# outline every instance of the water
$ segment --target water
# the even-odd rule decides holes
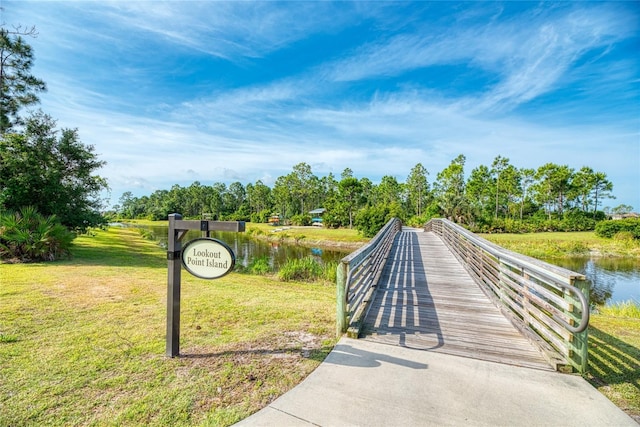
[[[593,305],[612,304],[629,301],[640,303],[640,261],[636,258],[598,258],[572,257],[574,258],[547,260],[551,263],[585,275],[590,288],[590,300]]]
[[[312,248],[296,245],[287,245],[277,242],[268,242],[250,237],[245,233],[211,231],[210,236],[227,244],[233,251],[236,257],[236,263],[247,267],[253,260],[264,257],[268,258],[271,266],[276,270],[288,260],[308,257],[312,257],[321,262],[337,262],[350,252],[323,248]],[[168,226],[140,226],[136,225],[137,228],[142,228],[151,232],[155,240],[159,241],[161,246],[167,247],[168,235]],[[193,239],[202,237],[202,231],[189,231],[182,240],[183,244]]]
[[[598,258],[572,257],[574,258],[546,260],[548,262],[584,274],[590,287],[590,301],[596,305],[633,301],[640,303],[640,260],[635,258]],[[271,242],[255,239],[244,233],[222,232],[211,232],[211,236],[224,242],[231,247],[236,255],[236,262],[246,267],[254,258],[267,257],[270,261],[270,265],[276,270],[289,259],[306,257],[311,256],[322,262],[338,261],[349,253],[349,251],[332,250]],[[155,239],[159,241],[165,248],[167,243],[168,226],[146,226],[138,227],[151,231]],[[200,231],[190,231],[183,239],[183,243],[202,236]]]

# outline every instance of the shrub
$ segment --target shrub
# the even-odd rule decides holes
[[[640,218],[626,218],[628,219],[602,221],[597,224],[595,230],[596,234],[601,237],[612,238],[618,233],[623,232],[630,232],[634,239],[640,239]]]
[[[356,229],[365,237],[371,238],[375,236],[389,220],[392,216],[388,207],[379,205],[379,206],[368,207],[362,209],[357,213],[355,223]]]
[[[300,214],[299,215],[295,215],[290,218],[292,225],[299,226],[307,226],[311,225],[311,221],[312,219],[310,215]]]
[[[70,248],[75,235],[60,223],[55,215],[46,217],[37,212],[34,207],[26,207],[17,212],[5,212],[0,214],[0,259],[7,259],[25,262],[42,261],[50,261],[70,255]]]

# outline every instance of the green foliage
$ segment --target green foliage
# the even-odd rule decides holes
[[[306,214],[299,214],[291,217],[290,220],[291,224],[297,226],[307,226],[311,225],[311,221],[312,219],[310,215]]]
[[[465,180],[465,155],[459,155],[450,165],[439,173],[431,186],[427,180],[428,171],[419,163],[414,167],[405,182],[400,182],[393,176],[385,175],[376,186],[367,177],[357,179],[351,169],[346,168],[338,182],[331,174],[321,178],[312,174],[310,166],[302,162],[294,167],[292,173],[277,178],[273,190],[259,181],[244,188],[237,182],[227,186],[220,182],[208,187],[195,183],[186,189],[175,185],[170,191],[160,190],[147,197],[136,199],[126,192],[120,202],[123,214],[162,219],[169,213],[179,211],[186,217],[198,217],[202,209],[219,214],[218,218],[228,220],[250,220],[254,222],[267,222],[270,215],[277,213],[282,219],[282,224],[309,225],[308,211],[312,208],[324,207],[323,224],[325,228],[355,227],[365,236],[372,236],[386,220],[393,216],[412,226],[420,226],[433,217],[447,217],[476,231],[489,232],[582,231],[594,229],[596,223],[604,219],[604,213],[599,209],[603,199],[612,198],[612,185],[603,174],[585,166],[577,171],[566,166],[548,163],[536,169],[522,169],[510,164],[508,159],[499,155],[490,166],[481,165],[472,170],[469,178]]]
[[[37,93],[47,90],[44,82],[30,74],[34,57],[31,46],[27,44],[21,36],[26,35],[37,35],[34,28],[21,32],[19,28],[12,32],[3,27],[0,31],[0,134],[3,134],[11,129],[14,125],[21,124],[21,120],[18,114],[21,108],[39,103]]]
[[[355,225],[356,225],[356,229],[366,237],[371,238],[375,236],[378,232],[389,220],[392,216],[388,206],[379,205],[377,206],[373,206],[361,209],[356,216]]]
[[[316,260],[311,257],[299,259],[291,259],[279,269],[278,276],[281,281],[312,281],[322,277],[323,275],[323,268]]]
[[[251,261],[247,267],[247,271],[251,274],[258,275],[266,275],[272,273],[273,269],[269,261],[269,257],[265,256],[256,258]]]
[[[595,228],[596,234],[601,237],[612,238],[617,234],[623,232],[628,232],[635,239],[640,239],[640,218],[626,218],[628,219],[600,221]]]
[[[266,209],[264,209],[257,213],[252,213],[250,217],[250,221],[256,223],[267,223],[270,216],[270,210]]]
[[[36,210],[44,215],[56,215],[62,224],[74,230],[84,231],[88,228],[104,224],[105,220],[100,213],[101,204],[99,193],[108,187],[104,179],[93,173],[106,163],[98,160],[93,147],[84,145],[79,140],[77,130],[63,129],[59,131],[55,129],[56,123],[50,116],[40,113],[36,113],[27,119],[24,129],[21,133],[4,134],[0,138],[0,208],[14,212],[25,206],[34,206]]]
[[[50,261],[71,255],[70,248],[75,235],[69,232],[65,227],[60,224],[55,216],[46,217],[37,212],[34,207],[26,207],[15,213],[5,212],[0,214],[0,259],[16,260],[24,262],[43,261]]]

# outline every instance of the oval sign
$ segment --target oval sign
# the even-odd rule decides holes
[[[188,272],[197,277],[205,279],[214,279],[222,277],[232,270],[235,264],[235,255],[230,247],[223,242],[212,238],[199,238],[191,241],[186,244],[182,251],[182,264]]]

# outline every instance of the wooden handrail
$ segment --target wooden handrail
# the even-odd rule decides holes
[[[505,249],[477,236],[460,226],[445,219],[433,219],[425,225],[425,231],[432,231],[440,237],[485,292],[511,321],[517,327],[538,346],[547,359],[558,368],[569,365],[581,372],[585,372],[587,367],[587,328],[589,320],[589,309],[588,296],[574,284],[585,281],[584,275],[543,262]]]
[[[348,336],[357,338],[360,333],[364,318],[371,302],[374,291],[396,235],[401,230],[402,225],[399,219],[393,217],[376,235],[371,241],[356,251],[342,259],[337,268],[337,319],[336,332],[338,337],[346,332]]]

